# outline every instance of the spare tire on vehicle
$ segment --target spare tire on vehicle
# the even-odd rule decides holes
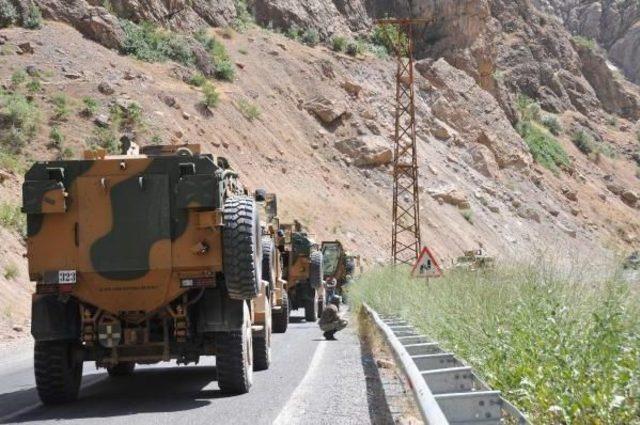
[[[321,251],[315,251],[311,252],[309,262],[309,283],[312,288],[316,289],[322,286],[323,280],[323,256]]]
[[[260,290],[261,279],[262,275],[261,266],[262,261],[261,234],[258,212],[254,200],[244,196],[238,196],[227,199],[224,204],[223,211],[223,268],[228,295],[231,299],[240,300],[248,300],[257,296]]]
[[[275,245],[273,239],[269,236],[262,236],[262,280],[269,282],[269,286],[270,284],[272,290],[275,285],[276,281],[276,257],[277,253],[275,249]]]

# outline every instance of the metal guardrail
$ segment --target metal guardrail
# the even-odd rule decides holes
[[[498,425],[506,423],[516,423],[522,425],[531,425],[522,413],[510,403],[503,399],[499,391],[493,391],[475,375],[471,367],[467,366],[452,353],[444,352],[437,343],[420,334],[406,321],[393,316],[382,317],[364,303],[364,308],[384,336],[392,350],[397,363],[401,368],[406,376],[412,389],[415,400],[425,422],[430,425]]]

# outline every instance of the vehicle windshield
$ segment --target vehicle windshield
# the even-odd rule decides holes
[[[341,252],[340,245],[332,243],[333,244],[324,244],[323,249],[323,263],[324,275],[327,276],[335,274],[338,268],[340,257]]]

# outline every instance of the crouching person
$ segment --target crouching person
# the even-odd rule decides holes
[[[338,308],[332,303],[325,307],[322,313],[319,323],[320,328],[323,332],[324,337],[328,340],[335,340],[335,333],[343,329],[347,326],[348,322],[340,317],[338,312]]]

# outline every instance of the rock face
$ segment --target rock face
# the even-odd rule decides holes
[[[323,40],[335,34],[344,34],[369,28],[372,22],[365,6],[365,2],[361,0],[335,0],[329,1],[307,0],[254,0],[253,7],[257,22],[266,26],[270,25],[276,28],[287,29],[294,25],[304,29],[309,28],[315,29]]]
[[[640,4],[635,1],[604,0],[587,2],[574,0],[534,0],[533,3],[548,14],[558,16],[570,32],[595,40],[608,51],[611,60],[621,67],[627,77],[636,83],[640,82],[640,19]]]
[[[617,78],[608,65],[604,56],[594,48],[576,44],[575,47],[582,61],[582,71],[585,77],[594,89],[603,107],[608,112],[632,120],[636,120],[640,118],[640,99],[636,91],[622,78]]]
[[[434,116],[455,130],[464,143],[470,146],[472,157],[481,173],[487,175],[496,174],[494,164],[501,168],[528,166],[531,162],[527,147],[512,126],[509,120],[493,96],[481,87],[466,73],[452,66],[444,58],[434,62],[424,60],[417,63],[415,68],[427,79],[427,84],[422,88],[430,98],[429,102]]]

